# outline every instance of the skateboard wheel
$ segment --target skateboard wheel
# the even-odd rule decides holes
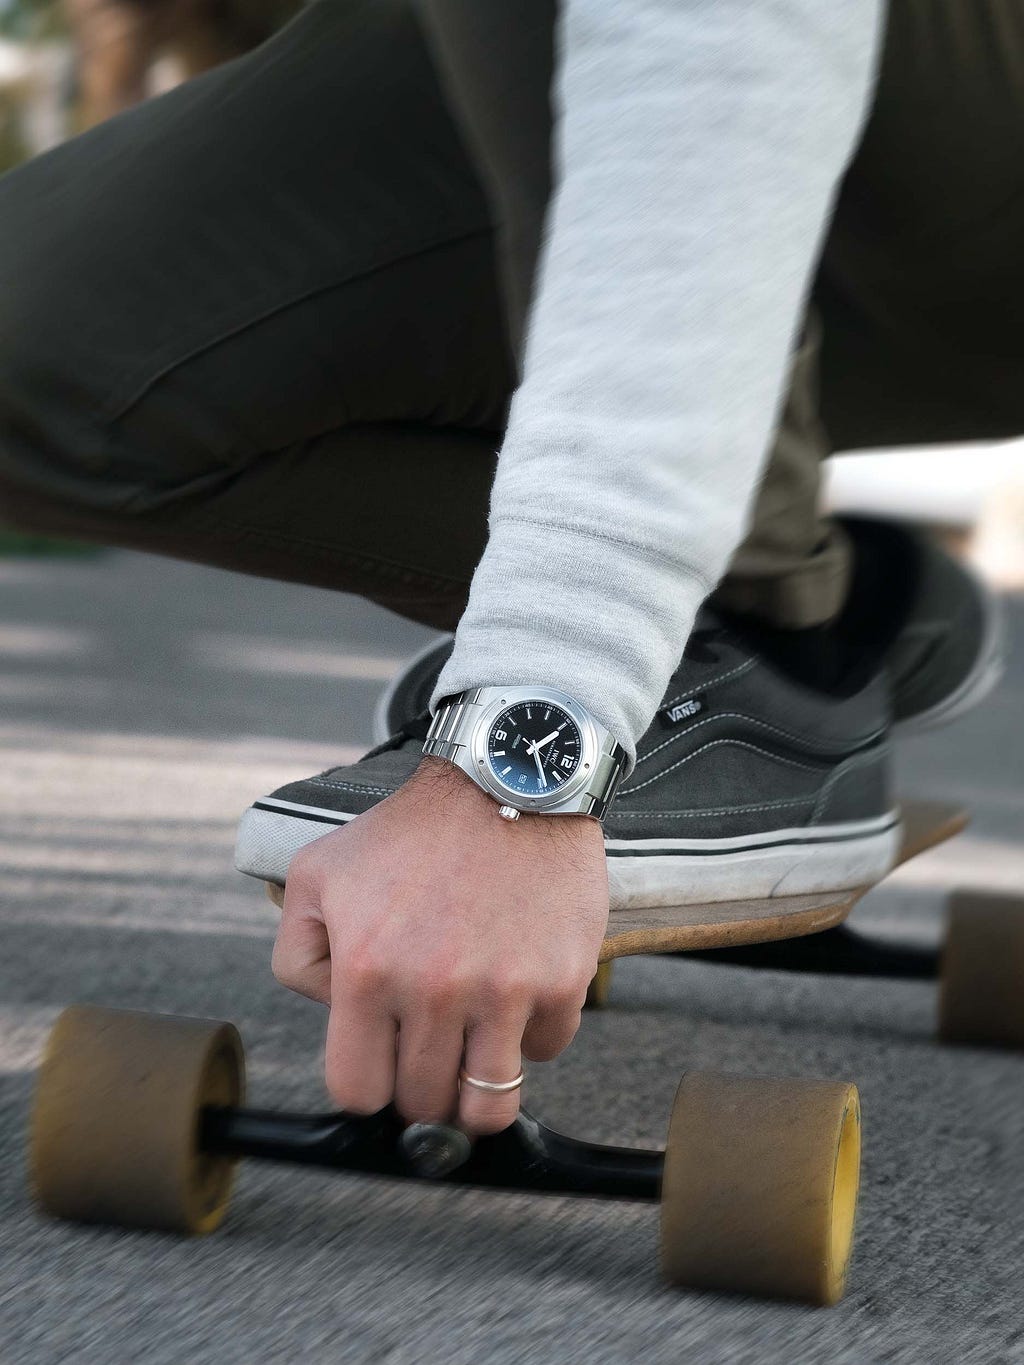
[[[847,1083],[747,1079],[692,1072],[681,1081],[673,1109],[665,1157],[661,1221],[661,1267],[666,1278],[679,1286],[832,1304],[842,1297],[852,1248],[860,1165],[860,1112],[857,1088]]]
[[[587,992],[584,1008],[590,1009],[603,1008],[608,1001],[613,971],[613,961],[610,960],[599,964]]]
[[[79,1005],[64,1010],[51,1032],[37,1083],[30,1141],[30,1175],[39,1202],[48,1213],[66,1219],[194,1233],[212,1232],[226,1211],[235,1162],[230,1158],[205,1154],[199,1149],[199,1120],[204,1105],[240,1105],[244,1090],[244,1057],[240,1038],[232,1024]]]
[[[943,953],[940,982],[939,1035],[945,1042],[1024,1048],[1024,900],[1015,896],[959,891],[950,898],[948,929]]]

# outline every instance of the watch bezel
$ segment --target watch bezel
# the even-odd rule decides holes
[[[548,810],[565,805],[582,794],[593,776],[600,756],[601,741],[595,723],[586,710],[570,696],[555,689],[531,687],[511,687],[499,689],[500,694],[484,705],[476,721],[467,746],[474,774],[482,787],[501,802],[523,812]],[[532,701],[556,705],[566,712],[578,727],[582,745],[581,760],[575,773],[557,790],[536,796],[528,796],[505,784],[494,774],[490,766],[487,742],[492,727],[500,714],[511,706]]]

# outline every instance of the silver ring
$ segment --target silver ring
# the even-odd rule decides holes
[[[460,1083],[470,1085],[485,1092],[496,1093],[507,1093],[518,1089],[523,1085],[524,1075],[522,1069],[513,1080],[505,1082],[496,1082],[483,1080],[472,1077],[466,1072],[465,1068],[461,1068],[459,1074]]]

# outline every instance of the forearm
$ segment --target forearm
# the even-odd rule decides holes
[[[558,84],[560,184],[552,204],[524,362],[492,496],[491,533],[438,695],[487,682],[546,683],[575,695],[630,748],[646,728],[682,651],[699,603],[720,576],[741,537],[780,401],[792,341],[836,185],[857,137],[871,84],[879,0],[824,7],[815,0],[782,0],[768,7],[743,0],[571,0],[563,7]]]

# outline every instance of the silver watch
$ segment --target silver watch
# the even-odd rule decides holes
[[[613,736],[576,701],[560,691],[543,687],[487,687],[459,693],[442,702],[433,718],[422,752],[448,760],[468,774],[481,788],[499,802],[499,815],[514,821],[523,811],[550,814],[582,813],[603,819],[623,771],[625,753]]]

